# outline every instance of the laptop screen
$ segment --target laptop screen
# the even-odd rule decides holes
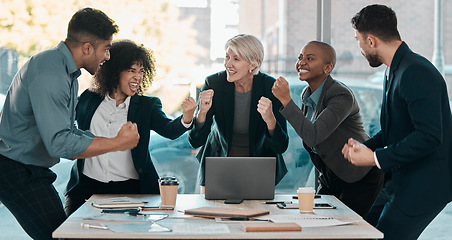
[[[206,157],[205,174],[205,198],[218,200],[237,199],[257,200],[264,199],[273,199],[275,191],[275,183],[276,161],[276,157]]]

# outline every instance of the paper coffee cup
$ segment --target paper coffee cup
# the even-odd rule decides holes
[[[175,207],[177,195],[178,188],[178,184],[177,180],[164,180],[160,181],[160,193],[162,205],[162,207]]]
[[[161,177],[158,179],[159,189],[160,193],[161,191],[161,181],[169,180],[176,181],[177,181],[177,178],[176,177],[168,176],[163,176],[165,177]]]
[[[299,207],[299,211],[302,213],[308,213],[313,212],[313,209],[315,192],[314,188],[310,187],[301,187],[303,188],[298,188],[297,192],[298,194]]]

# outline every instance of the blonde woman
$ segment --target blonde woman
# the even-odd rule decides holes
[[[224,64],[225,70],[214,74],[207,77],[200,93],[199,108],[196,116],[195,127],[189,132],[189,142],[194,148],[201,147],[197,157],[200,162],[200,185],[205,186],[205,158],[213,156],[221,157],[230,156],[273,156],[277,158],[275,186],[283,177],[287,171],[282,155],[288,147],[288,139],[286,121],[278,110],[282,105],[270,91],[276,79],[259,71],[264,55],[263,47],[260,41],[252,35],[240,34],[228,40],[225,45],[225,59]]]

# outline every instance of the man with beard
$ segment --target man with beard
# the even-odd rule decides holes
[[[381,131],[362,144],[351,138],[342,150],[344,157],[357,166],[377,166],[385,172],[385,184],[366,219],[384,233],[386,239],[417,239],[422,232],[452,199],[451,173],[452,149],[451,140],[452,120],[445,80],[435,67],[425,58],[412,52],[406,43],[402,41],[397,29],[397,19],[393,9],[382,5],[371,5],[364,8],[353,17],[351,21],[362,53],[373,68],[383,64],[387,65],[384,87],[385,92],[381,111]]]
[[[78,77],[81,73],[80,68],[86,69],[90,74],[94,74],[104,62],[110,58],[109,50],[113,36],[118,30],[117,24],[104,13],[97,9],[85,8],[75,13],[69,22],[67,38],[56,47],[37,54],[30,58],[19,71],[14,78],[7,94],[3,110],[0,114],[0,201],[10,210],[27,234],[34,239],[52,239],[52,233],[66,218],[61,200],[53,185],[57,175],[48,169],[59,162],[60,157],[72,159],[91,157],[109,152],[127,150],[135,147],[139,139],[136,125],[129,122],[123,125],[116,137],[112,138],[97,137],[88,131],[79,130],[75,126],[75,107],[78,91]]]

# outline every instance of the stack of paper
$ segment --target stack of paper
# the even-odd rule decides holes
[[[147,202],[139,199],[129,198],[131,197],[118,197],[116,198],[109,198],[92,200],[92,206],[99,208],[105,209],[106,208],[137,208],[145,206]]]
[[[250,209],[233,208],[211,207],[201,207],[197,208],[185,210],[185,214],[202,217],[215,218],[220,218],[237,219],[246,220],[269,214],[270,212],[266,210]]]

